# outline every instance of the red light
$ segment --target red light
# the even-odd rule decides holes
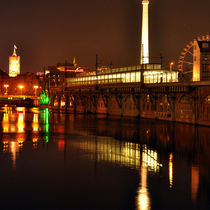
[[[62,151],[60,152],[64,151],[65,141],[63,140],[59,140],[58,143],[58,147],[59,151]]]
[[[61,69],[58,71],[67,72],[74,72],[77,73],[75,72],[83,73],[84,71],[84,69],[82,68],[78,68],[76,69]]]

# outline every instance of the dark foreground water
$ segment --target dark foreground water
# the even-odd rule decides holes
[[[4,108],[0,112],[0,209],[59,209],[82,209],[86,210],[103,209],[110,210],[137,209],[141,210],[158,209],[162,210],[175,209],[210,209],[210,128],[204,127],[195,127],[190,125],[146,120],[96,117],[89,115],[75,115],[60,113],[54,113],[46,109]]]

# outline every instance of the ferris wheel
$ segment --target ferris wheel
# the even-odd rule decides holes
[[[207,36],[198,37],[192,41],[190,42],[185,46],[180,54],[178,61],[178,68],[179,72],[183,74],[183,75],[186,80],[190,80],[192,78],[193,68],[193,50],[194,42],[195,40],[202,41],[209,41],[209,35],[205,35]]]

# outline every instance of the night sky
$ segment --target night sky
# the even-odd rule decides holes
[[[24,0],[12,0],[8,1],[1,1],[0,6],[0,68],[8,72],[8,56],[12,54],[14,43],[18,48],[17,52],[21,57],[21,73],[42,71],[43,66],[54,65],[59,62],[72,61],[75,55],[78,64],[82,66],[94,66],[96,52],[99,56],[100,64],[107,65],[112,62],[114,66],[136,65],[139,61],[139,51],[141,16],[141,8],[140,1],[136,0],[48,0],[38,0],[34,1]],[[176,62],[182,49],[188,42],[201,35],[210,34],[210,0],[150,0],[150,51],[152,57],[156,57],[162,54],[166,64],[173,60]]]

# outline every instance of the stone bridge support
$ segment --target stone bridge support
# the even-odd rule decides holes
[[[102,87],[88,87],[80,88],[75,87],[74,89],[63,91],[51,91],[49,107],[55,109],[66,110],[73,113],[88,113],[123,116],[138,117],[156,119],[180,122],[196,124],[210,125],[210,81],[208,84],[198,83],[187,84],[183,83],[169,84],[151,84],[141,86],[137,84],[132,87],[124,85],[117,87],[112,86]]]

